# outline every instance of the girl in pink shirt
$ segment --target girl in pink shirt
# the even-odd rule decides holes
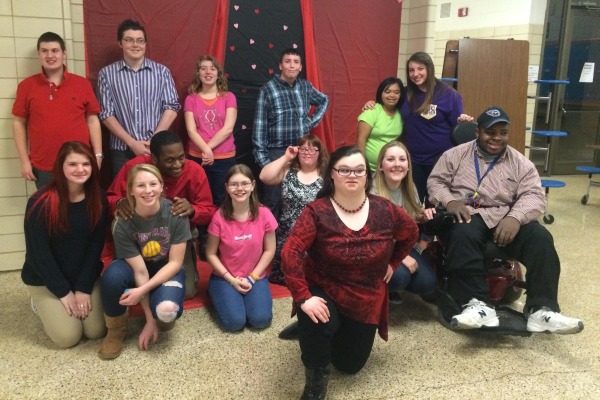
[[[275,252],[275,233],[277,223],[270,210],[259,203],[256,191],[256,183],[251,171],[246,165],[238,164],[230,168],[225,183],[226,194],[220,210],[214,214],[212,221],[208,228],[208,237],[206,245],[206,257],[213,270],[209,281],[208,292],[222,327],[227,331],[239,331],[247,325],[261,329],[270,325],[272,318],[272,300],[269,286],[265,271],[272,260]]]

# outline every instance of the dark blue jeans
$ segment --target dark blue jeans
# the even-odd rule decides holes
[[[436,276],[429,262],[420,254],[414,249],[408,254],[417,261],[418,267],[416,271],[412,274],[410,272],[404,265],[400,265],[398,269],[393,274],[388,285],[390,291],[398,291],[404,289],[411,293],[427,295],[433,293],[437,284]]]
[[[248,324],[252,327],[260,329],[265,328],[270,325],[273,317],[272,312],[272,299],[268,281],[266,278],[258,280],[247,294],[241,294],[223,278],[211,275],[208,286],[208,293],[216,312],[220,323],[224,330],[232,332],[241,330]]]
[[[427,180],[433,169],[434,165],[419,164],[412,161],[412,174],[413,180],[417,189],[418,195],[421,202],[424,202],[427,195]]]
[[[113,177],[113,180],[126,162],[136,157],[134,152],[130,150],[115,150],[111,149],[110,152]]]
[[[36,168],[32,166],[32,171],[37,180],[34,182],[37,190],[51,181],[52,177],[51,171],[43,171]]]
[[[202,165],[202,159],[188,155],[187,158],[195,162],[203,168],[207,176],[212,195],[213,203],[215,206],[219,207],[223,201],[225,196],[225,183],[228,171],[232,166],[236,164],[236,158],[234,157],[223,159],[215,159],[213,165]]]
[[[105,314],[112,317],[120,316],[126,312],[127,307],[119,304],[119,299],[126,289],[136,287],[133,271],[127,262],[123,259],[117,259],[112,261],[103,274],[101,280],[101,296]],[[177,274],[166,282],[152,290],[149,294],[150,298],[150,308],[155,319],[159,319],[157,315],[157,307],[161,302],[170,301],[178,305],[179,308],[175,319],[177,319],[183,314],[183,306],[185,294],[185,269],[181,268]],[[150,277],[154,276],[151,272]]]

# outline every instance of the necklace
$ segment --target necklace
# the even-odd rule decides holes
[[[347,209],[340,204],[340,203],[336,201],[334,197],[331,197],[331,198],[336,205],[345,212],[348,213],[353,214],[358,212],[363,208],[366,203],[367,199],[367,196],[365,196],[364,200],[358,208],[351,210]]]

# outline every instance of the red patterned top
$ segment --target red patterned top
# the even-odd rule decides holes
[[[341,313],[359,322],[378,325],[380,336],[387,341],[388,304],[387,295],[387,286],[383,280],[389,263],[396,270],[418,239],[418,229],[416,223],[399,207],[379,196],[369,195],[369,214],[365,226],[357,231],[348,228],[338,216],[329,198],[322,198],[308,204],[298,219],[282,251],[282,267],[286,277],[286,282],[295,302],[310,298],[309,286],[321,287],[333,300]]]

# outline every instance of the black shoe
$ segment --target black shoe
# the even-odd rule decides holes
[[[397,305],[402,304],[402,298],[399,292],[395,292],[391,291],[389,293],[389,301],[391,304],[395,304]]]
[[[299,336],[298,321],[295,321],[284,328],[279,334],[279,338],[283,340],[298,340]]]
[[[328,383],[330,372],[330,366],[313,369],[305,368],[306,383],[300,400],[324,400],[326,397]]]

